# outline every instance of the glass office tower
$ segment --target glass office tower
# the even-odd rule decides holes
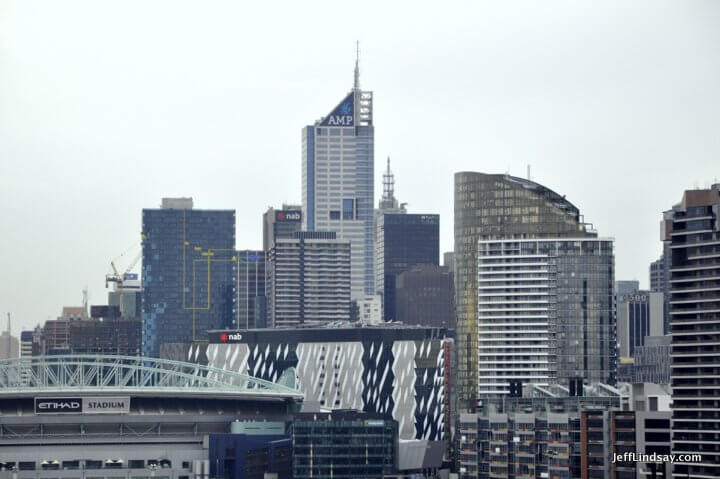
[[[372,92],[360,90],[358,68],[356,63],[354,87],[327,116],[304,128],[302,134],[303,149],[302,154],[302,203],[303,229],[309,231],[335,231],[338,239],[350,241],[352,270],[351,287],[352,300],[359,299],[374,294],[373,228],[374,168],[374,131],[372,113]]]
[[[143,242],[142,249],[142,286],[143,356],[158,356],[162,343],[184,343],[207,340],[207,330],[235,327],[235,280],[237,258],[235,252],[235,210],[192,210],[192,199],[164,199],[162,209],[144,209],[142,213]]]
[[[397,320],[396,309],[396,279],[398,275],[416,266],[423,265],[439,266],[439,215],[433,214],[404,214],[378,212],[376,220],[377,241],[376,246],[376,281],[375,285],[378,293],[383,296],[383,321],[390,321]]]
[[[478,240],[525,238],[557,238],[593,236],[583,223],[578,209],[562,196],[537,183],[508,175],[496,175],[473,172],[457,172],[455,176],[454,208],[455,266],[455,284],[457,323],[457,360],[458,408],[475,410],[478,387],[478,347],[477,290]]]

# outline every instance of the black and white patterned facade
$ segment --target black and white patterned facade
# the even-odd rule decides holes
[[[217,368],[239,372],[276,382],[286,369],[294,367],[306,401],[319,403],[321,407],[331,409],[352,409],[390,414],[399,424],[399,439],[441,440],[445,438],[446,406],[449,402],[447,349],[452,347],[452,339],[448,338],[445,329],[401,326],[322,328],[314,329],[274,329],[216,332],[210,332],[210,343],[197,343],[187,346],[185,359]]]

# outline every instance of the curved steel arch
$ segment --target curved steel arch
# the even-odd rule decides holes
[[[191,389],[200,392],[207,390],[233,392],[257,392],[286,394],[292,396],[301,395],[300,391],[288,384],[278,384],[248,375],[193,363],[154,358],[112,355],[58,355],[56,356],[39,356],[0,360],[0,391],[9,389],[22,390],[62,388],[69,390],[93,388],[114,389],[141,388],[168,388]]]

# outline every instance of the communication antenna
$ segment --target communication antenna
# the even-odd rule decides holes
[[[527,180],[531,180],[531,166],[529,163],[527,166]]]

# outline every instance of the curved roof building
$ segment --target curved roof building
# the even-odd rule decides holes
[[[288,374],[275,383],[238,373],[190,363],[150,358],[88,355],[84,356],[49,356],[0,361],[0,478],[73,477],[121,477],[192,477],[199,460],[207,462],[208,454],[204,439],[208,434],[229,432],[231,424],[236,421],[283,421],[298,409],[303,396],[294,386],[294,375]]]
[[[463,409],[473,410],[477,399],[478,365],[478,330],[477,309],[478,305],[477,288],[478,264],[477,248],[479,240],[543,238],[597,237],[596,233],[585,223],[578,209],[563,196],[538,183],[504,174],[487,174],[475,172],[457,172],[455,176],[454,201],[455,281],[457,320],[457,360],[458,406]]]

